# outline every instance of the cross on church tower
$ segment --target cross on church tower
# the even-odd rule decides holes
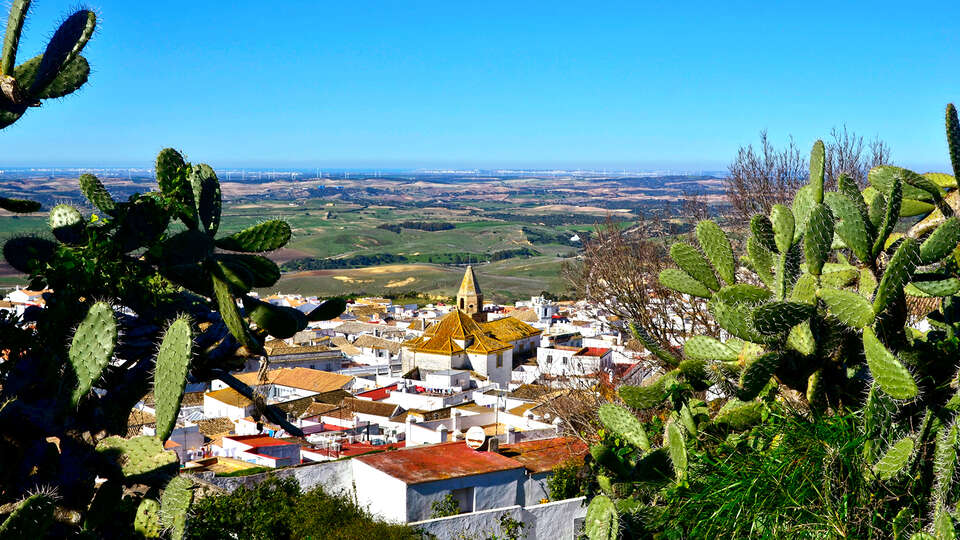
[[[467,266],[465,273],[457,294],[457,308],[469,315],[475,320],[482,322],[486,320],[486,315],[483,311],[483,296],[476,279],[472,266]]]

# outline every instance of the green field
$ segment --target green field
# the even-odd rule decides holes
[[[576,255],[577,247],[556,243],[532,243],[524,229],[537,231],[546,237],[557,237],[592,229],[592,225],[574,224],[555,226],[530,223],[531,216],[552,214],[533,209],[530,203],[511,204],[487,203],[483,211],[456,208],[378,207],[311,199],[294,203],[286,201],[265,201],[254,204],[225,204],[221,234],[229,234],[266,219],[278,218],[286,220],[293,228],[293,236],[287,247],[271,256],[280,263],[299,258],[344,258],[359,255],[393,254],[406,257],[405,263],[376,267],[294,272],[286,273],[270,293],[277,291],[325,296],[345,294],[397,295],[410,291],[446,296],[454,295],[463,273],[462,266],[435,264],[451,262],[453,255],[461,255],[466,262],[500,251],[527,248],[541,254],[533,257],[509,259],[476,265],[481,285],[490,300],[508,301],[528,297],[542,291],[563,292],[563,287],[559,276],[562,259]],[[46,234],[46,215],[0,216],[0,235],[3,239],[22,234]],[[379,225],[400,223],[405,221],[440,221],[455,224],[453,229],[437,231],[403,229],[400,233],[378,228]],[[23,284],[24,278],[5,266],[0,273],[0,286]],[[482,215],[486,212],[514,213],[522,218],[517,221],[488,219]],[[597,214],[596,221],[601,222],[605,218]]]

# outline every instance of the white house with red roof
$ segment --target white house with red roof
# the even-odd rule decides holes
[[[299,443],[262,435],[230,435],[222,437],[221,445],[212,445],[213,455],[237,459],[261,466],[274,468],[295,465],[300,463],[300,447]]]
[[[380,518],[400,523],[430,519],[433,504],[451,495],[464,513],[540,503],[547,498],[546,480],[555,466],[570,460],[582,460],[587,451],[585,443],[569,438],[554,438],[503,446],[498,451],[473,450],[462,441],[390,451],[353,458],[353,479],[358,503]]]

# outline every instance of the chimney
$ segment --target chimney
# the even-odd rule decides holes
[[[496,436],[492,436],[487,439],[487,452],[498,453],[499,451],[499,440]]]

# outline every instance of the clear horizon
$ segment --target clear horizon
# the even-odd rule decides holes
[[[663,7],[623,3],[584,4],[569,2],[522,6],[496,2],[479,7],[438,2],[329,5],[293,1],[264,10],[262,3],[238,2],[229,7],[173,1],[160,13],[147,4],[103,0],[93,5],[102,21],[85,53],[94,68],[89,84],[77,94],[28,112],[20,121],[0,133],[0,166],[148,167],[159,148],[174,145],[194,160],[222,168],[457,168],[597,169],[723,171],[743,144],[756,144],[763,128],[778,147],[792,134],[801,150],[843,124],[870,140],[877,135],[891,146],[894,162],[921,170],[949,170],[943,130],[943,106],[960,98],[957,39],[946,22],[960,17],[960,2],[809,4],[787,7],[752,1],[729,5],[697,3]],[[55,2],[36,3],[24,35],[18,62],[37,54],[68,6]]]

